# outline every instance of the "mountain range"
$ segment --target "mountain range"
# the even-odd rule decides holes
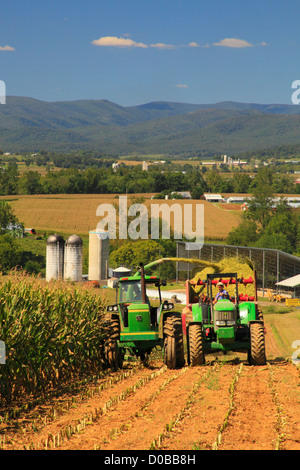
[[[55,151],[90,150],[109,155],[144,154],[167,154],[208,158],[214,155],[229,154],[237,154],[285,145],[300,144],[300,106],[295,105],[273,104],[239,103],[229,101],[212,104],[196,104],[165,102],[153,102],[136,106],[124,107],[106,100],[85,100],[48,102],[26,97],[8,96],[5,105],[0,104],[0,149],[6,152],[18,152],[22,151],[35,152],[41,150]]]

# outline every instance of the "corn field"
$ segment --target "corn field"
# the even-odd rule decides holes
[[[104,307],[102,298],[88,290],[72,285],[56,282],[49,284],[38,278],[34,279],[17,273],[13,273],[9,276],[0,278],[0,340],[5,342],[6,356],[5,365],[0,365],[0,404],[8,403],[21,396],[36,396],[45,393],[52,387],[60,386],[69,381],[97,371],[103,367],[103,351],[105,336]]]

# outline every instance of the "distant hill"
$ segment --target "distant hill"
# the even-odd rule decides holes
[[[300,144],[300,106],[273,104],[266,105],[249,103],[223,102],[212,104],[197,104],[162,102],[154,102],[136,106],[124,107],[106,100],[88,100],[49,102],[23,97],[7,97],[6,105],[0,105],[0,148],[5,151],[34,151],[45,150],[64,151],[81,149],[97,151],[108,154],[149,153],[180,154],[184,156],[197,155],[203,158],[222,153],[233,154],[259,150],[270,147],[291,144]]]

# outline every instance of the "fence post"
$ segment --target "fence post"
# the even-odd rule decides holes
[[[178,283],[178,261],[176,261],[176,283]],[[178,250],[179,252],[178,247],[178,243],[176,243],[176,255],[177,259],[179,257],[178,254]]]
[[[263,277],[262,281],[263,281],[262,287],[263,289],[262,288],[263,292],[263,298],[264,296],[265,279],[265,252],[263,249]]]
[[[277,281],[276,281],[278,284],[279,280],[279,253],[277,250]],[[278,295],[278,286],[276,286],[276,292]]]

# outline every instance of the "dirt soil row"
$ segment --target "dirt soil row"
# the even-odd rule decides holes
[[[6,449],[113,450],[239,450],[300,450],[300,420],[299,416],[300,388],[299,370],[293,364],[282,359],[271,332],[267,330],[266,341],[267,353],[271,358],[265,366],[257,367],[248,365],[244,354],[227,357],[208,356],[205,366],[183,368],[178,370],[169,370],[159,361],[152,361],[148,368],[128,365],[126,370],[109,374],[86,388],[90,392],[84,396],[66,395],[43,404],[16,419],[10,419],[0,424],[1,448]]]

